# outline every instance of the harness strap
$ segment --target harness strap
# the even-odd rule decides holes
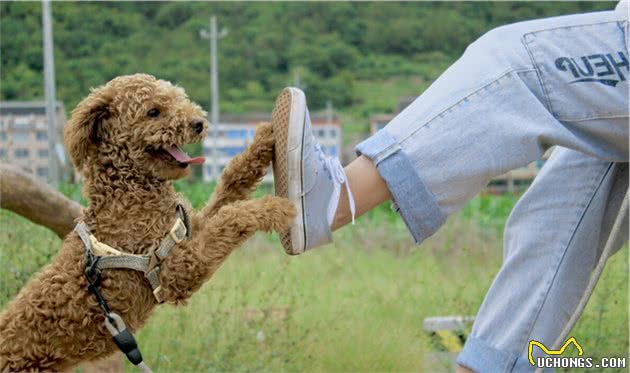
[[[145,276],[152,288],[154,296],[158,302],[162,302],[161,294],[160,275],[160,265],[163,259],[170,253],[171,249],[184,239],[190,239],[192,232],[190,227],[188,214],[181,204],[177,204],[176,211],[176,221],[170,231],[161,242],[157,249],[153,250],[148,257],[148,263],[145,270]]]
[[[102,269],[123,268],[135,270],[140,272],[144,272],[147,267],[149,262],[149,258],[145,256],[121,255],[117,255],[115,256],[104,256],[100,258],[98,264],[98,268]]]
[[[160,259],[162,259],[167,256],[170,251],[175,245],[183,240],[188,238],[188,230],[185,223],[182,219],[178,217],[175,224],[169,233],[161,243],[155,253]]]
[[[83,242],[86,250],[86,253],[92,254],[92,242],[90,239],[90,234],[89,230],[87,226],[84,222],[79,222],[75,227],[74,231],[76,231]]]
[[[159,266],[153,270],[145,274],[145,277],[151,286],[152,287],[154,296],[158,302],[162,302],[162,300],[160,296],[161,294],[161,284],[159,278],[160,270]]]

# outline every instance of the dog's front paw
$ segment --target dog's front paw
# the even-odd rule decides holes
[[[275,196],[266,196],[262,198],[264,208],[267,212],[270,223],[269,228],[276,231],[284,231],[291,225],[296,214],[296,210],[292,203],[288,199]]]
[[[256,133],[252,143],[249,146],[247,152],[248,156],[246,157],[251,161],[249,166],[258,170],[263,169],[265,173],[269,165],[273,156],[275,144],[275,140],[273,133],[272,125],[269,123],[259,123],[256,128]]]
[[[254,142],[259,142],[267,144],[273,145],[275,141],[273,134],[273,128],[272,124],[267,122],[263,122],[256,126],[256,132]]]

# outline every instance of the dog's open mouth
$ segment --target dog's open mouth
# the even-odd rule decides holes
[[[178,146],[166,146],[158,148],[150,148],[148,151],[152,156],[164,161],[171,162],[175,162],[179,167],[184,168],[191,164],[202,164],[206,161],[204,157],[196,157],[192,158]]]

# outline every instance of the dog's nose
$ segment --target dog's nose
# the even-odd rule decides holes
[[[204,127],[204,120],[202,119],[196,119],[191,122],[191,125],[193,129],[196,133],[200,133],[203,131]]]

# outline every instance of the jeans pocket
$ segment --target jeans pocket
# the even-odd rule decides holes
[[[593,24],[574,25],[524,34],[523,41],[538,72],[541,83],[548,100],[549,109],[559,121],[577,121],[591,119],[628,116],[628,84],[629,66],[628,53],[625,43],[625,35],[624,28],[627,21],[610,21]]]

